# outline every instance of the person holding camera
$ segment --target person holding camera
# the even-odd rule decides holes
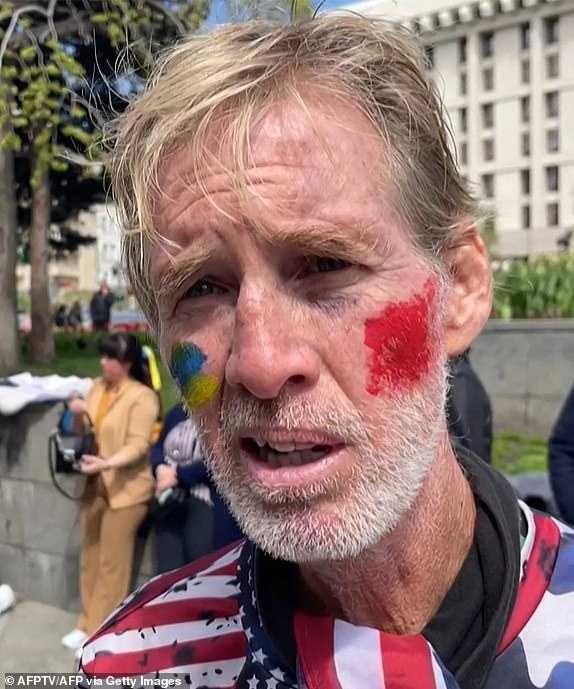
[[[168,412],[158,440],[152,448],[151,455],[152,468],[156,481],[156,495],[154,520],[157,570],[162,573],[175,569],[212,551],[213,541],[213,508],[209,483],[204,481],[205,477],[202,465],[202,455],[195,425],[188,417],[183,406],[179,403]]]
[[[80,509],[81,542],[80,547],[80,591],[82,611],[75,629],[62,638],[62,645],[78,652],[88,635],[92,635],[105,619],[128,594],[131,581],[134,549],[137,532],[146,515],[154,493],[154,481],[149,465],[149,452],[155,425],[160,411],[159,399],[151,384],[148,358],[135,336],[125,333],[109,335],[100,345],[102,375],[94,381],[85,399],[73,398],[68,405],[74,416],[74,425],[77,433],[94,427],[97,451],[92,454],[84,454],[76,468],[87,477]]]
[[[203,460],[203,454],[194,422],[189,417],[183,404],[176,404],[166,415],[160,436],[151,453],[151,460],[156,482],[156,505],[155,524],[157,569],[160,574],[175,569],[241,538],[242,533],[213,485]]]

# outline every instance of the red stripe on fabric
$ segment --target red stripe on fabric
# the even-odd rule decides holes
[[[179,581],[188,577],[192,577],[201,573],[238,546],[240,541],[208,555],[181,568],[160,577],[156,580],[148,583],[134,599],[118,609],[111,619],[100,628],[89,640],[94,640],[116,627],[119,622],[148,602],[158,597]],[[237,572],[237,567],[240,551],[231,563],[215,569],[205,576],[219,575],[235,576]]]
[[[380,633],[380,640],[383,670],[385,681],[385,689],[436,689],[430,648],[424,637],[417,635],[395,635]]]
[[[228,635],[155,647],[147,647],[136,651],[111,654],[102,649],[91,662],[82,664],[84,671],[89,674],[128,675],[135,675],[161,671],[167,668],[187,665],[191,666],[197,664],[244,658],[246,650],[246,642],[243,630]]]
[[[535,532],[534,543],[519,585],[517,596],[513,611],[497,653],[499,656],[515,640],[534,613],[546,591],[553,572],[557,557],[561,535],[558,527],[551,518],[534,512]]]
[[[313,617],[297,611],[294,617],[294,630],[299,662],[303,673],[307,689],[342,689],[337,676],[334,659],[334,620],[326,617]]]
[[[109,629],[106,633],[120,633],[130,630],[136,630],[194,621],[202,619],[206,620],[219,617],[231,617],[238,614],[238,602],[233,598],[200,598],[175,601],[139,607],[133,610],[130,615],[121,619]]]

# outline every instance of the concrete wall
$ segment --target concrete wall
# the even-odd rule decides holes
[[[77,611],[79,604],[78,579],[79,516],[78,505],[58,493],[51,481],[48,465],[48,436],[57,423],[62,407],[58,404],[33,405],[13,417],[0,416],[0,582],[8,583],[18,592],[33,599]],[[58,480],[68,493],[79,495],[84,478],[58,475]],[[139,572],[139,580],[147,578],[152,572],[149,542]]]
[[[47,439],[57,422],[61,404],[32,406],[14,416],[0,418],[0,579],[28,597],[69,609],[78,608],[78,565],[79,523],[78,506],[58,493],[51,482],[47,457]],[[574,321],[491,322],[472,350],[472,359],[492,398],[495,424],[498,430],[514,430],[547,436],[565,396],[574,378]],[[138,582],[152,575],[151,539],[149,539],[138,572]],[[66,491],[78,494],[83,482],[82,477],[58,476]]]
[[[471,359],[491,397],[495,430],[510,430],[547,437],[568,392],[574,381],[574,319],[559,320],[503,321],[491,321],[473,347]]]

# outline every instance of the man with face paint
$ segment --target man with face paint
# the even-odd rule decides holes
[[[181,43],[163,58],[145,92],[117,122],[110,174],[123,226],[126,271],[190,411],[197,420],[212,476],[249,540],[154,581],[134,594],[85,646],[81,670],[92,674],[180,673],[192,687],[255,689],[446,689],[571,689],[574,685],[574,534],[565,526],[518,503],[509,485],[490,466],[449,442],[445,406],[448,358],[467,350],[491,313],[492,279],[487,253],[475,227],[476,208],[453,159],[439,100],[425,70],[419,45],[403,31],[356,16],[331,16],[287,26],[264,22],[229,25]]]

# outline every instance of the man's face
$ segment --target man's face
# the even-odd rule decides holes
[[[201,425],[202,440],[213,475],[247,535],[273,555],[297,561],[350,558],[392,531],[415,501],[441,440],[446,379],[441,330],[440,285],[413,247],[393,210],[392,193],[381,174],[381,148],[368,122],[358,110],[335,100],[303,109],[289,102],[270,112],[252,135],[247,194],[237,195],[229,178],[216,163],[198,181],[189,174],[192,168],[187,152],[174,155],[165,167],[161,180],[164,196],[156,211],[160,232],[182,249],[153,249],[151,275],[160,311],[160,345],[188,404]]]

